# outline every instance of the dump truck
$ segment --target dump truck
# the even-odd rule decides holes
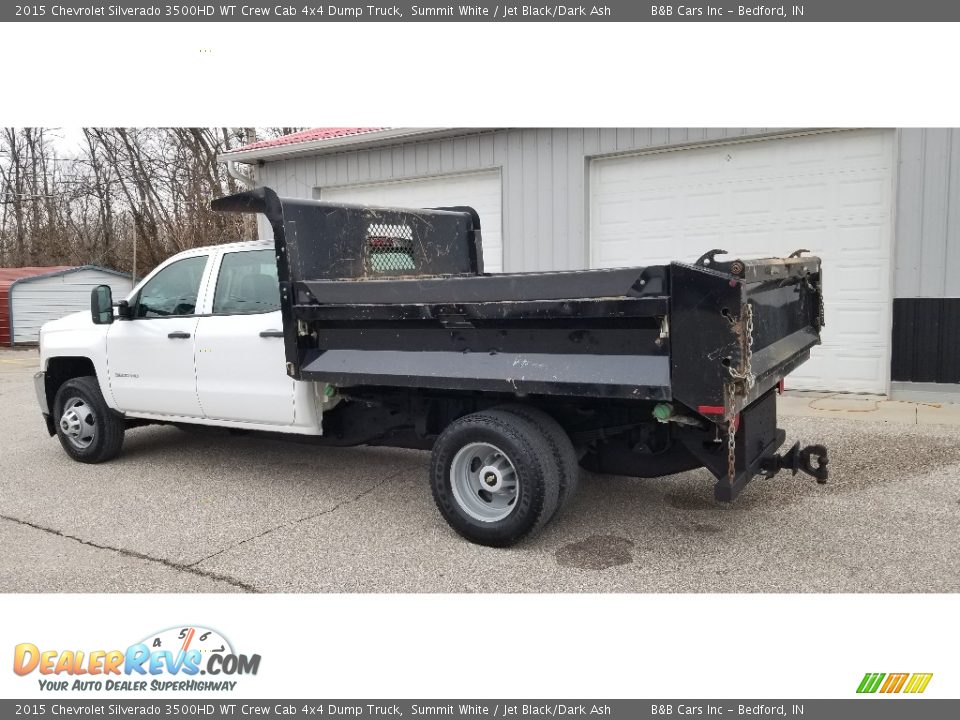
[[[219,425],[325,445],[383,445],[430,450],[429,484],[438,510],[453,530],[474,543],[510,547],[550,522],[575,494],[581,468],[599,474],[652,478],[706,468],[717,501],[732,502],[752,479],[802,471],[825,483],[829,456],[824,445],[784,447],[786,433],[777,427],[776,403],[785,376],[808,359],[824,324],[821,261],[801,250],[782,258],[740,259],[712,249],[696,260],[640,267],[548,272],[484,273],[481,221],[472,207],[417,209],[374,207],[281,197],[262,187],[212,201],[214,211],[261,214],[272,230],[273,241],[195,250],[169,260],[116,305],[106,285],[93,290],[90,316],[43,330],[37,392],[50,432],[77,461],[100,462],[118,454],[126,428],[146,423]],[[192,263],[175,282],[158,282],[177,263]],[[174,387],[169,375],[185,375]]]

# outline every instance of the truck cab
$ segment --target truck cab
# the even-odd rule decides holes
[[[193,249],[172,257],[145,277],[127,297],[118,301],[113,322],[94,323],[90,313],[79,313],[45,324],[40,335],[41,371],[37,377],[38,394],[51,430],[59,426],[67,433],[66,451],[83,455],[91,450],[92,423],[79,416],[63,417],[70,409],[56,413],[56,394],[62,384],[73,377],[94,377],[108,410],[134,420],[186,423],[303,434],[321,433],[313,384],[292,380],[284,370],[284,346],[275,254],[272,242],[247,242]]]

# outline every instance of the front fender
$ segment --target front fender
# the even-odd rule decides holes
[[[88,359],[93,366],[100,389],[106,403],[112,409],[120,411],[112,394],[109,379],[109,366],[107,358],[107,333],[110,325],[95,325],[88,320],[88,326],[73,327],[64,321],[75,320],[75,315],[44,325],[40,337],[41,370],[47,373],[48,380],[56,376],[51,371],[57,364],[57,360],[80,359]],[[52,397],[47,398],[52,408]]]

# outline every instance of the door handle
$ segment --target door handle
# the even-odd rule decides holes
[[[280,330],[270,329],[259,332],[259,336],[262,338],[284,338],[284,333]]]
[[[173,339],[187,339],[191,337],[190,333],[185,332],[181,331],[176,331],[174,332],[168,333],[168,338]]]

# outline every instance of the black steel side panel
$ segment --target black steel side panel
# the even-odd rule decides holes
[[[295,306],[294,311],[299,319],[328,323],[350,323],[352,327],[358,322],[377,321],[388,323],[403,322],[405,327],[410,326],[416,321],[435,321],[455,315],[472,324],[496,323],[499,327],[507,327],[509,323],[532,321],[549,321],[552,327],[582,328],[587,324],[592,328],[622,325],[625,320],[644,320],[639,326],[660,327],[659,319],[669,313],[669,299],[666,295],[640,298],[617,298],[510,301],[503,302],[447,303],[420,304],[415,302],[402,304],[325,304],[304,302]]]
[[[895,381],[949,383],[960,383],[960,298],[898,298],[893,300],[893,320],[891,378]]]
[[[336,280],[306,280],[296,284],[298,304],[310,300],[320,303],[347,304],[472,303],[485,302],[530,301],[595,298],[630,298],[655,292],[647,283],[656,281],[662,290],[662,268],[624,268],[618,269],[544,273],[527,273],[448,277],[425,277],[394,279],[367,279],[362,282],[344,282]]]
[[[316,379],[342,386],[365,385],[436,388],[462,387],[477,390],[509,393],[524,392],[536,394],[652,400],[669,400],[669,359],[665,356],[656,357],[642,356],[573,355],[546,353],[503,354],[499,353],[463,353],[436,351],[359,350],[330,349],[321,353],[309,352],[301,372],[303,379]]]
[[[399,332],[389,328],[363,322],[355,322],[341,327],[315,326],[316,344],[319,349],[445,351],[454,353],[456,357],[466,353],[485,355],[496,353],[528,356],[532,353],[543,353],[569,357],[576,355],[590,356],[588,362],[597,356],[667,356],[666,352],[659,352],[656,343],[659,332],[657,328],[619,327],[590,327],[585,324],[578,328],[567,328],[535,323],[520,323],[508,328],[493,322],[489,327],[455,328],[432,327],[410,323]]]

